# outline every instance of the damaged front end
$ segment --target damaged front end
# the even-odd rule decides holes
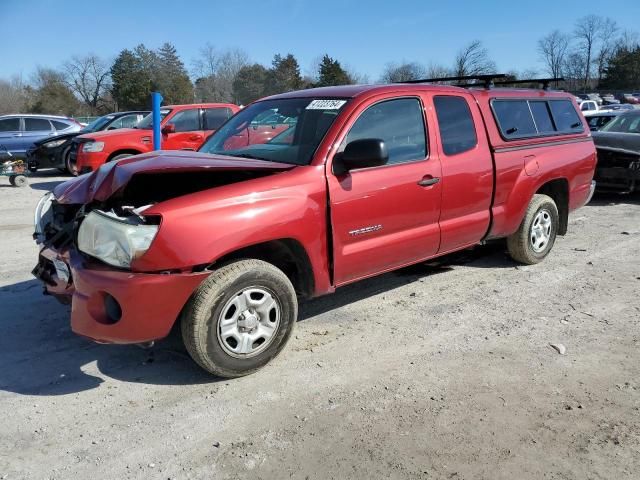
[[[74,332],[101,343],[146,343],[166,337],[188,298],[210,273],[199,265],[186,265],[170,269],[148,262],[144,268],[137,267],[136,262],[150,249],[162,226],[162,215],[145,213],[163,202],[204,190],[253,179],[288,169],[289,165],[241,160],[235,162],[209,155],[169,152],[150,154],[105,165],[97,171],[63,183],[42,198],[36,208],[34,238],[41,248],[37,264],[32,273],[43,282],[46,293],[66,304],[71,303],[71,327]]]
[[[640,188],[640,153],[628,150],[612,148],[597,147],[597,156],[598,159],[594,179],[597,183],[598,189],[605,190],[614,191],[622,193],[632,193]]]

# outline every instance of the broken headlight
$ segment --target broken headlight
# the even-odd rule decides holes
[[[139,257],[147,251],[157,233],[159,226],[145,223],[143,218],[138,216],[120,217],[115,214],[94,210],[85,217],[80,226],[78,233],[78,247],[80,251],[113,266],[128,268],[133,260]]]

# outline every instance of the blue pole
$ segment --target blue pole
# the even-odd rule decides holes
[[[162,141],[161,132],[161,122],[160,107],[163,100],[162,95],[158,92],[152,92],[152,115],[153,137],[153,150],[161,150],[161,139]]]

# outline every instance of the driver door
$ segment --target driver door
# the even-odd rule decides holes
[[[436,148],[428,148],[429,144],[435,145],[435,139],[427,140],[423,99],[416,97],[372,99],[359,107],[346,134],[340,141],[339,154],[350,141],[367,138],[383,139],[390,155],[387,165],[352,170],[340,176],[327,172],[329,187],[331,220],[333,229],[334,263],[334,283],[338,286],[428,258],[438,252],[440,241],[439,219],[441,203],[441,167]]]
[[[163,150],[195,150],[199,148],[204,140],[204,132],[201,127],[200,120],[200,108],[196,108],[179,111],[168,120],[164,125],[174,125],[175,131],[171,133],[162,133],[162,146]]]

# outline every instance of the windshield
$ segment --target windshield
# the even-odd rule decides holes
[[[152,127],[153,114],[151,113],[146,116],[133,128],[140,129],[151,129]],[[161,121],[172,111],[169,109],[161,109],[160,111]]]
[[[618,116],[611,121],[600,130],[604,132],[627,133],[631,133],[640,134],[640,115],[635,114],[633,115],[622,115]]]
[[[326,99],[298,98],[269,100],[254,103],[234,116],[225,124],[200,148],[199,152],[258,159],[297,165],[309,165],[314,153],[343,106],[347,103],[347,99]]]
[[[96,132],[101,130],[115,117],[112,115],[104,115],[106,116],[99,117],[95,119],[80,130],[80,133],[87,133]]]

